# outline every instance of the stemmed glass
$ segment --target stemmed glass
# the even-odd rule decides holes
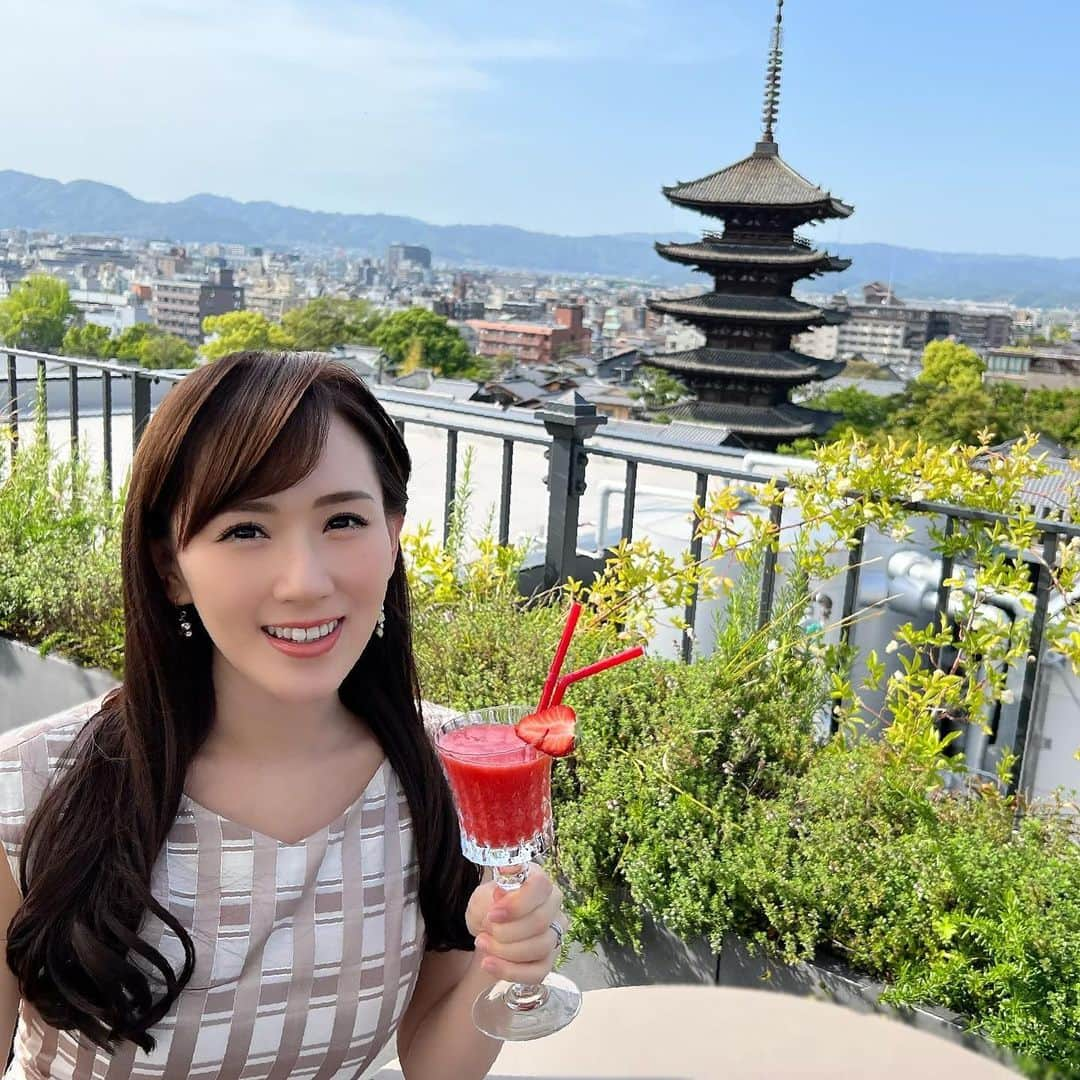
[[[467,712],[441,724],[435,743],[455,799],[460,826],[462,850],[467,859],[479,865],[492,867],[495,884],[506,891],[516,890],[525,883],[531,862],[549,849],[553,834],[551,799],[551,757],[518,738],[513,725],[533,711],[529,706],[503,705]],[[531,985],[502,981],[478,996],[473,1007],[473,1020],[479,1031],[499,1040],[522,1041],[545,1037],[570,1023],[581,1007],[581,992],[569,978],[551,972],[541,984]]]

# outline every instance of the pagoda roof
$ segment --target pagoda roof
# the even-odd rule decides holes
[[[749,244],[707,239],[696,243],[655,243],[655,250],[663,257],[674,262],[703,266],[716,264],[727,265],[759,265],[794,269],[844,271],[851,265],[851,259],[843,259],[800,243],[784,245]]]
[[[774,437],[785,439],[813,435],[824,435],[842,418],[840,414],[807,408],[789,403],[781,403],[769,406],[757,406],[724,402],[696,401],[665,408],[664,412],[674,420],[691,421],[721,425],[734,433]]]
[[[832,325],[847,321],[844,314],[796,300],[791,297],[712,293],[694,297],[650,300],[646,304],[653,310],[688,319],[731,319],[807,325],[812,323]]]
[[[771,351],[730,350],[702,347],[690,351],[656,354],[647,358],[645,362],[674,372],[690,374],[756,376],[764,379],[788,381],[795,384],[828,379],[837,375],[846,367],[845,363],[815,359],[791,350]]]
[[[696,180],[663,187],[663,193],[672,203],[718,216],[727,208],[764,206],[812,211],[807,218],[847,218],[855,209],[812,183],[783,161],[774,142],[760,142],[754,153],[730,166]]]

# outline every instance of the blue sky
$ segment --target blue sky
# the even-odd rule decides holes
[[[5,0],[0,20],[5,45],[5,91],[0,97],[0,166],[62,179],[88,178],[116,184],[145,199],[177,199],[200,191],[327,210],[401,213],[440,223],[502,223],[560,233],[694,230],[702,219],[667,205],[659,186],[713,171],[747,154],[758,136],[764,71],[775,0],[496,0],[400,0],[392,4],[322,0]],[[1077,86],[1080,3],[1071,0],[786,0],[784,90],[777,138],[788,163],[857,207],[854,218],[818,229],[826,241],[876,241],[942,250],[1080,256],[1080,121]]]

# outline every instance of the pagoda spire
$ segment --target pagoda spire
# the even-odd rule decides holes
[[[775,145],[774,130],[779,114],[783,51],[783,10],[784,0],[777,0],[776,22],[773,28],[771,46],[766,78],[766,84],[763,114],[764,129],[759,150],[765,150],[770,147],[775,154]]]

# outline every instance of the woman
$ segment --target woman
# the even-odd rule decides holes
[[[563,919],[560,893],[539,870],[517,894],[495,891],[462,856],[451,796],[419,714],[405,572],[399,546],[411,462],[397,428],[349,368],[320,355],[238,353],[191,373],[160,404],[135,454],[123,525],[122,566],[126,625],[124,681],[89,719],[42,721],[0,739],[0,826],[8,857],[0,865],[0,908],[9,965],[0,979],[0,1040],[17,1027],[9,1077],[341,1078],[358,1076],[394,1033],[408,1080],[484,1077],[500,1048],[470,1023],[471,1003],[498,978],[535,982],[551,969]]]

